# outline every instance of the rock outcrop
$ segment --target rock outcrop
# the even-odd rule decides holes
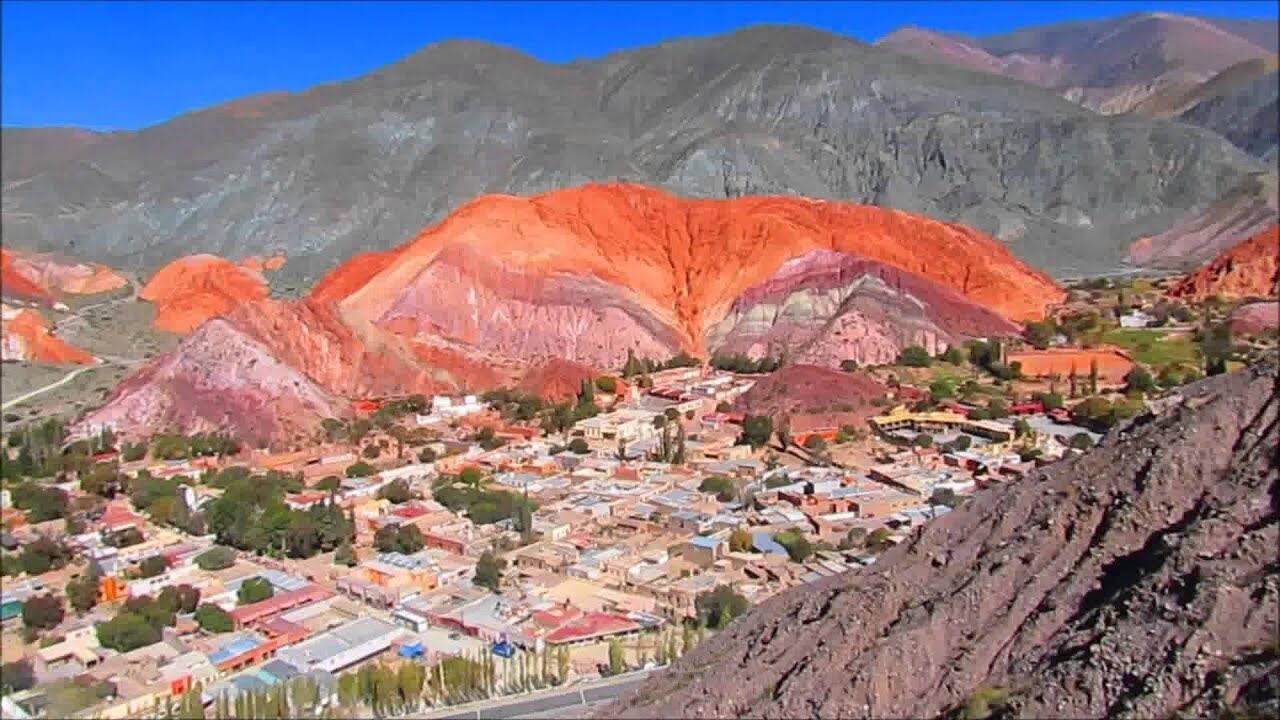
[[[993,485],[883,554],[875,565],[817,581],[764,602],[641,686],[595,714],[599,717],[936,717],[973,703],[1017,717],[1125,717],[1216,716],[1228,707],[1238,715],[1273,716],[1280,708],[1280,656],[1276,651],[1280,598],[1275,549],[1280,541],[1280,467],[1280,399],[1274,363],[1181,387],[1176,398],[1114,430],[1092,452],[1039,470],[1025,480]]]
[[[62,260],[47,254],[4,250],[5,276],[18,275],[12,280],[16,285],[17,295],[42,300],[64,295],[92,295],[116,290],[127,285],[129,281],[113,269],[99,263],[88,263]]]
[[[600,374],[588,366],[562,359],[554,359],[530,369],[523,377],[518,385],[519,389],[553,402],[573,402],[580,392],[583,381],[592,383]]]
[[[1233,333],[1240,335],[1247,335],[1280,329],[1280,302],[1273,301],[1251,303],[1240,306],[1233,311],[1229,319],[1230,327]]]
[[[31,361],[53,363],[92,364],[97,361],[92,355],[53,335],[51,325],[40,311],[28,308],[16,308],[0,304],[0,359],[7,361]]]
[[[1227,298],[1259,298],[1280,296],[1280,224],[1272,226],[1224,252],[1205,265],[1179,280],[1169,291],[1170,296],[1201,299],[1215,295]]]
[[[156,304],[155,328],[181,334],[189,333],[210,318],[220,316],[241,304],[265,298],[268,294],[267,284],[259,269],[254,268],[255,263],[235,263],[215,256],[202,254],[183,257],[168,264],[153,275],[139,293],[139,298]]]

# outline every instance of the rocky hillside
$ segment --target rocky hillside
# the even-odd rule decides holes
[[[1184,269],[1193,268],[1280,221],[1280,194],[1277,190],[1277,176],[1273,173],[1259,173],[1245,178],[1202,211],[1188,215],[1166,231],[1153,236],[1140,238],[1131,244],[1128,250],[1128,258],[1133,263],[1161,268]]]
[[[1125,717],[1218,716],[1225,708],[1263,718],[1280,712],[1280,570],[1275,551],[1280,539],[1280,406],[1275,365],[1218,376],[1185,387],[1156,414],[1146,414],[1111,432],[1095,451],[1047,468],[1024,481],[991,487],[884,554],[876,564],[772,598],[622,699],[596,713],[598,717],[931,717],[953,713],[979,718],[1002,705],[1020,717]]]
[[[1158,116],[1168,97],[1188,94],[1231,66],[1277,53],[1275,22],[1263,20],[1232,20],[1157,12],[1143,12],[1109,18],[1027,27],[1007,33],[975,37],[911,27],[903,28],[877,40],[877,45],[928,61],[957,65],[1015,78],[1053,90],[1074,101],[1107,115],[1135,111]]]
[[[1280,295],[1280,225],[1273,226],[1228,249],[1200,268],[1180,279],[1168,292],[1175,297],[1204,298],[1215,295],[1227,298],[1265,298]]]
[[[158,274],[143,292],[192,286],[195,299],[235,297],[216,328],[223,348],[209,357],[208,321],[171,354],[151,363],[172,373],[198,369],[205,376],[235,378],[235,369],[219,366],[262,351],[335,396],[480,389],[519,381],[530,367],[552,360],[572,361],[601,372],[621,368],[629,353],[662,360],[682,351],[701,356],[724,351],[777,356],[786,351],[805,362],[834,367],[851,356],[867,362],[888,362],[908,343],[939,347],[972,337],[1018,333],[1021,320],[1037,318],[1064,294],[1048,277],[1024,265],[991,237],[966,227],[881,208],[790,197],[748,197],[729,200],[688,200],[645,186],[616,183],[584,186],[528,197],[494,195],[477,198],[393,251],[358,255],[330,272],[303,301],[239,300],[245,292],[223,293],[228,283],[185,281],[181,268]],[[130,396],[145,392],[151,420],[180,421],[187,416],[165,413],[162,406],[213,401],[149,386],[156,372],[142,371],[121,385],[87,423],[123,422],[118,430],[146,429],[114,405],[144,406]],[[168,310],[189,306],[188,295],[156,291],[162,317],[193,317]],[[226,261],[204,263],[234,274],[243,272]],[[223,419],[230,430],[238,424],[235,415]]]
[[[282,251],[292,259],[282,270],[301,287],[357,251],[386,249],[479,194],[539,192],[592,181],[624,178],[703,198],[790,194],[874,204],[961,222],[995,235],[1031,264],[1066,275],[1116,267],[1135,237],[1159,233],[1187,214],[1200,211],[1243,176],[1266,168],[1216,134],[1177,123],[1102,116],[1019,80],[926,63],[842,36],[797,26],[760,26],[718,36],[673,41],[563,65],[547,64],[508,48],[472,41],[441,42],[363,76],[298,92],[256,96],[190,113],[139,131],[77,137],[63,152],[42,154],[26,144],[49,145],[50,133],[4,131],[3,235],[10,245],[59,250],[150,270],[192,251],[231,257]]]

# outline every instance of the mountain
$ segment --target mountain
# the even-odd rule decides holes
[[[158,329],[184,334],[190,332],[210,318],[222,315],[238,305],[267,297],[268,293],[267,283],[262,273],[263,261],[253,256],[238,264],[212,255],[202,254],[183,257],[167,264],[155,273],[139,293],[139,299],[154,303],[157,307],[154,324]]]
[[[34,361],[52,363],[93,364],[96,360],[92,355],[55,336],[46,317],[37,309],[11,307],[7,304],[0,304],[0,359],[7,361]]]
[[[1167,230],[1154,236],[1138,238],[1128,247],[1128,259],[1135,264],[1164,268],[1183,269],[1201,264],[1227,249],[1280,221],[1280,194],[1277,190],[1277,176],[1273,173],[1260,173],[1244,178],[1203,210],[1189,215]]]
[[[356,255],[323,278],[307,297],[293,303],[270,299],[236,303],[222,318],[201,324],[177,349],[121,383],[84,427],[113,424],[121,432],[148,430],[120,407],[148,407],[148,421],[212,420],[165,413],[165,406],[217,404],[190,389],[222,388],[192,380],[174,386],[174,376],[189,369],[204,377],[235,378],[235,367],[222,367],[248,353],[272,357],[286,375],[305,379],[333,397],[480,389],[517,382],[533,366],[559,358],[606,372],[622,367],[629,354],[664,360],[682,351],[701,356],[724,351],[790,356],[831,367],[852,356],[867,362],[888,362],[908,343],[938,347],[976,336],[1017,334],[1022,320],[1040,317],[1064,292],[1047,277],[1019,262],[999,242],[975,230],[897,211],[837,202],[774,196],[713,200],[681,198],[653,188],[619,183],[586,185],[528,197],[493,195],[477,198],[390,252]],[[241,427],[233,414],[219,420],[227,430]],[[164,384],[151,382],[163,368]]]
[[[1272,226],[1225,251],[1206,264],[1182,278],[1169,291],[1170,296],[1202,299],[1212,296],[1231,298],[1263,298],[1280,296],[1280,224]]]
[[[1274,461],[1280,448],[1280,400],[1274,363],[1186,385],[1160,408],[1111,431],[1095,450],[1042,469],[1023,481],[994,484],[884,553],[874,565],[815,582],[764,601],[663,671],[596,713],[596,717],[1141,717],[1274,716],[1280,708],[1280,658],[1275,643],[1280,606],[1275,548],[1280,540],[1280,477]]]
[[[719,36],[673,41],[557,66],[507,48],[475,41],[440,42],[366,75],[301,92],[260,95],[196,111],[139,131],[104,134],[63,157],[4,165],[3,231],[8,244],[61,251],[150,271],[192,251],[232,257],[281,251],[291,259],[281,274],[302,287],[356,252],[383,251],[479,194],[529,194],[594,181],[630,179],[696,197],[786,194],[869,203],[961,222],[997,236],[1023,259],[1060,275],[1116,268],[1132,238],[1159,233],[1187,214],[1201,211],[1227,188],[1266,167],[1212,133],[1174,123],[1098,116],[1045,90],[999,76],[921,62],[845,37],[799,26],[758,26]],[[46,141],[32,133],[4,129],[5,149],[39,157],[26,144]]]
[[[1145,12],[1095,20],[1066,22],[1023,28],[1006,33],[977,37],[941,33],[917,27],[902,28],[878,40],[876,45],[924,60],[957,65],[1015,78],[1050,89],[1105,115],[1148,110],[1154,96],[1188,92],[1235,64],[1276,54],[1277,42],[1274,20],[1232,20],[1157,12]]]
[[[11,298],[42,303],[52,303],[56,297],[68,295],[90,295],[113,291],[127,285],[128,280],[112,268],[96,263],[86,263],[61,259],[46,254],[12,251],[7,248],[0,248],[0,294]]]

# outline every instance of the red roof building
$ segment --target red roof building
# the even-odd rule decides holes
[[[330,597],[334,594],[326,588],[312,584],[300,589],[276,595],[256,603],[236,607],[229,613],[237,628],[253,624],[283,612]]]
[[[129,510],[123,502],[116,501],[107,503],[102,515],[97,521],[97,526],[100,531],[109,532],[130,527],[143,528],[144,518]]]
[[[643,627],[638,623],[625,616],[611,613],[590,612],[559,627],[546,635],[543,640],[549,644],[565,644],[591,641],[640,631]]]

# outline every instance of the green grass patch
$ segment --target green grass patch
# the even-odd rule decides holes
[[[1160,367],[1172,363],[1187,363],[1195,365],[1199,363],[1198,348],[1189,335],[1181,332],[1172,332],[1155,329],[1113,329],[1102,334],[1100,339],[1104,343],[1115,345],[1129,351],[1134,360],[1149,366]]]

